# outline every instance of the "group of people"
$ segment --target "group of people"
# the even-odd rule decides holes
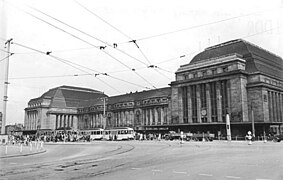
[[[38,134],[18,135],[10,135],[8,140],[10,144],[21,144],[28,145],[30,141],[31,142],[37,141],[50,142],[79,142],[77,141],[84,142],[91,142],[90,135],[78,135],[77,133],[65,132],[58,132],[56,133],[52,132],[54,133],[44,134]],[[142,141],[145,140],[159,140],[159,141],[165,137],[159,133],[135,133],[134,138],[136,140]],[[118,139],[113,136],[113,137],[108,140],[114,140]]]
[[[147,134],[141,133],[136,133],[136,140],[141,140],[139,141],[144,140],[156,140],[160,141],[163,137],[160,133],[151,133]]]

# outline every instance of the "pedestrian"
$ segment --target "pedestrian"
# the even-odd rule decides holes
[[[159,133],[158,137],[158,141],[162,140],[161,139],[161,134]]]

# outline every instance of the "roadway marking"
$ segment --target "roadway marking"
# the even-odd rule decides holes
[[[258,179],[258,178],[255,180],[272,180],[270,179]]]
[[[242,177],[230,176],[226,176],[226,178],[236,179],[240,179]]]
[[[154,169],[153,168],[152,172],[164,172],[162,170]]]
[[[187,174],[187,172],[174,171],[173,172],[173,173],[180,174]]]
[[[12,165],[16,164],[18,163],[11,163],[13,162],[9,163]]]
[[[133,170],[139,170],[143,168],[141,168],[130,168]]]
[[[214,175],[210,174],[198,174],[201,176],[209,176],[210,177]]]

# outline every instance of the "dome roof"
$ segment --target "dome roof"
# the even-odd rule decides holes
[[[102,97],[106,97],[106,95],[102,92],[96,90],[85,88],[76,87],[70,86],[61,86],[48,90],[50,91],[45,92],[41,97],[33,99],[31,99],[29,103],[35,101],[37,101],[41,99],[51,99],[51,102],[50,107],[70,108],[74,108],[79,107],[81,101],[93,99],[96,99]]]
[[[253,44],[248,42],[241,39],[237,39],[213,46],[207,48],[202,52],[198,54],[193,58],[189,64],[196,64],[201,61],[208,59],[215,58],[227,55],[236,53],[242,55],[242,58],[246,60],[246,71],[250,73],[258,72],[273,76],[279,78],[283,79],[283,62],[282,58],[272,53]]]

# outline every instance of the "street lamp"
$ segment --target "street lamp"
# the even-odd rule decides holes
[[[102,125],[104,130],[106,127],[106,101],[109,99],[106,97],[102,97],[101,99],[103,102],[103,120]]]

